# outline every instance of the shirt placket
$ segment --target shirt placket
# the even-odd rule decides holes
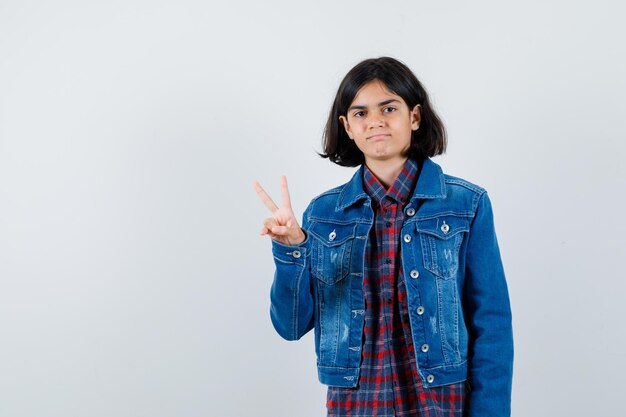
[[[394,348],[392,343],[394,320],[394,301],[396,297],[396,285],[395,281],[397,262],[397,236],[396,229],[398,204],[391,200],[385,199],[383,213],[383,219],[381,227],[381,247],[382,253],[386,254],[385,263],[382,268],[381,291],[381,301],[384,332],[384,348],[387,353],[384,357],[386,362],[385,365],[390,372],[390,376],[397,372],[396,366],[392,352]],[[396,403],[396,392],[397,390],[395,378],[391,378],[392,381],[389,387],[390,404]],[[392,404],[390,408],[395,414],[395,407]]]

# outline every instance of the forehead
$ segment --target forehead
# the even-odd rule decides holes
[[[390,90],[385,83],[379,80],[373,80],[363,85],[360,89],[359,89],[352,102],[352,104],[360,105],[364,105],[368,104],[373,105],[385,100],[394,99],[404,103],[404,101],[401,97]]]

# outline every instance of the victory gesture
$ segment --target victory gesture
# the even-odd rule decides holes
[[[272,213],[272,217],[266,218],[263,223],[264,225],[260,232],[261,235],[268,235],[273,239],[280,243],[287,245],[297,245],[301,243],[305,240],[306,236],[299,225],[291,207],[290,197],[288,189],[287,180],[285,176],[281,176],[281,207],[278,207],[261,186],[258,181],[254,181],[254,187],[257,193],[264,204]]]

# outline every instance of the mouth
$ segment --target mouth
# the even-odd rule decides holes
[[[367,137],[367,140],[374,141],[381,140],[385,139],[391,135],[385,134],[377,134],[375,135],[374,135]]]

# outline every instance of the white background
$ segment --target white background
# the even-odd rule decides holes
[[[623,9],[619,1],[228,1],[17,1],[0,0],[0,417],[323,416],[326,388],[317,382],[312,334],[297,342],[285,342],[272,330],[268,310],[273,268],[269,240],[258,235],[266,210],[251,188],[256,178],[278,199],[280,174],[287,174],[297,217],[313,196],[350,178],[354,169],[338,167],[316,155],[327,113],[342,76],[361,59],[389,54],[404,61],[424,83],[449,132],[449,153],[434,160],[448,173],[468,179],[489,190],[512,301],[516,351],[513,404],[513,416],[620,416],[626,366],[624,281],[625,277],[626,104]]]

